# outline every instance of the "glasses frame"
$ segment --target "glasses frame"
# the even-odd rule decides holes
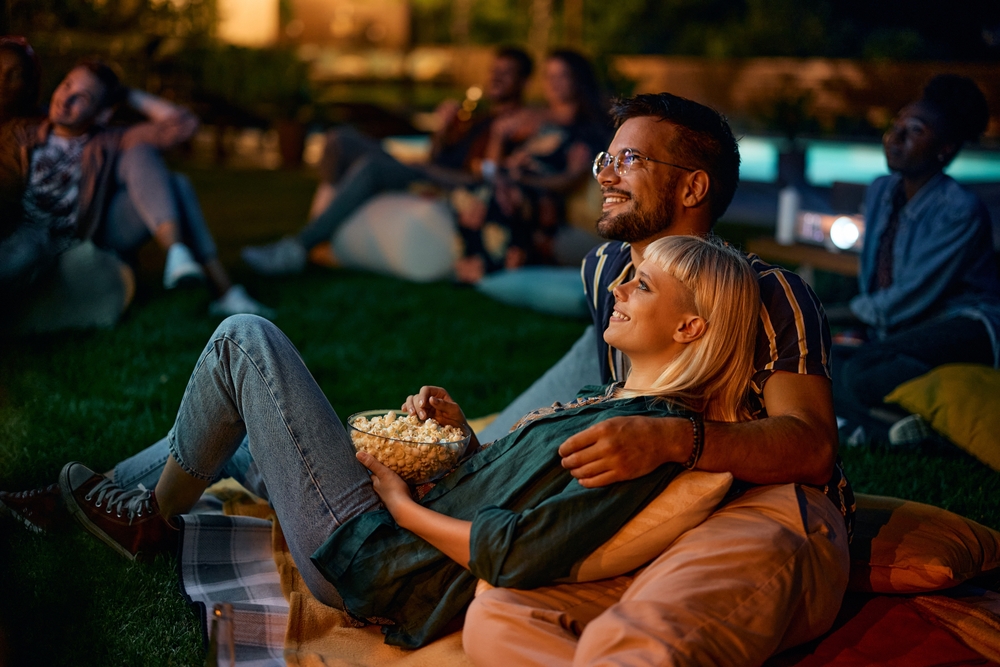
[[[632,149],[623,149],[613,156],[606,151],[601,151],[595,158],[593,164],[593,175],[595,179],[598,178],[600,173],[609,166],[613,166],[614,173],[620,177],[628,173],[630,167],[623,165],[624,160],[628,157],[670,166],[689,172],[694,172],[698,170],[673,163],[655,159],[644,155]],[[605,162],[605,157],[612,158],[611,162]]]

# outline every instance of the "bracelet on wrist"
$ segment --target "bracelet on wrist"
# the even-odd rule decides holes
[[[704,423],[701,415],[691,415],[688,418],[692,425],[693,433],[693,444],[690,456],[687,461],[683,464],[684,468],[690,470],[696,467],[702,454],[704,446]]]

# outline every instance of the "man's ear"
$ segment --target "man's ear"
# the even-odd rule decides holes
[[[710,188],[710,178],[706,171],[700,170],[696,170],[688,175],[682,188],[681,197],[682,204],[688,208],[694,208],[707,201]]]
[[[703,318],[697,315],[691,314],[685,315],[673,336],[674,341],[683,344],[687,344],[695,341],[699,339],[704,335],[707,328],[707,324]]]

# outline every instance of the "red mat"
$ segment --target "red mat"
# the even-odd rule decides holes
[[[962,643],[949,632],[923,617],[906,597],[848,595],[831,631],[816,641],[780,654],[765,663],[765,667],[864,667],[879,665],[894,667],[937,667],[967,665],[997,665]]]

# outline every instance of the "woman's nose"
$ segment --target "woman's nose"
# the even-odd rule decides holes
[[[623,301],[627,300],[627,292],[625,286],[630,283],[624,283],[615,286],[612,291],[613,295],[617,301]]]

